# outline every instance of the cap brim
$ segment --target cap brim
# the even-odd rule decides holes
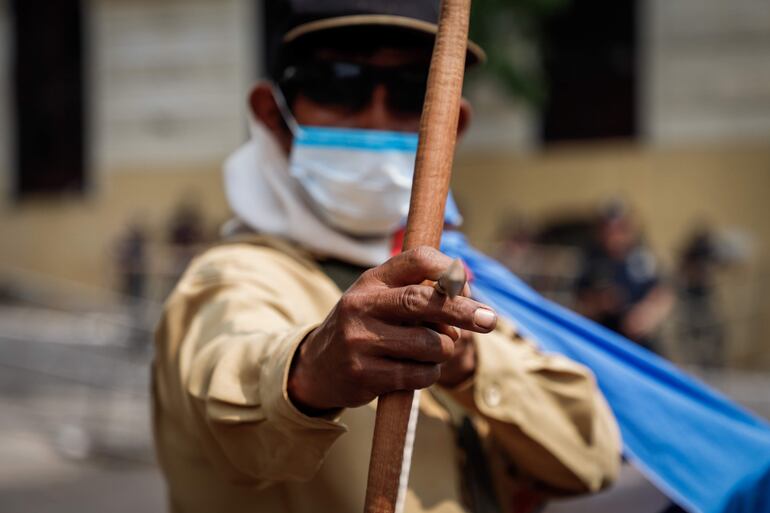
[[[334,17],[308,22],[297,26],[290,30],[284,35],[283,42],[290,43],[306,35],[326,30],[349,27],[364,26],[370,26],[393,27],[412,30],[435,36],[438,29],[437,25],[429,22],[403,16],[370,14],[372,15],[353,15]],[[483,49],[473,41],[468,40],[467,50],[468,54],[468,65],[473,65],[477,63],[483,63],[486,59],[486,55]]]

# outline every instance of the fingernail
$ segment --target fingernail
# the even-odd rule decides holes
[[[483,308],[478,308],[474,313],[474,323],[478,326],[485,329],[491,329],[495,327],[496,323],[497,316],[493,311]]]

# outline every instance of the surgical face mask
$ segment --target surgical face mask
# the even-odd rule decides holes
[[[289,161],[290,173],[301,185],[317,213],[330,225],[352,235],[373,236],[390,234],[400,226],[408,212],[417,142],[417,134],[369,130],[300,126],[295,137]]]
[[[327,224],[349,234],[359,236],[381,236],[390,234],[400,227],[408,212],[418,138],[417,134],[363,129],[348,129],[298,125],[283,104],[282,109],[295,138],[289,158],[290,175],[296,179],[313,209]]]

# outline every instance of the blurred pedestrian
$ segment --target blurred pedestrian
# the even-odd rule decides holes
[[[130,319],[130,332],[127,338],[131,347],[146,348],[150,338],[147,333],[146,318],[146,313],[143,300],[147,297],[147,287],[149,271],[147,250],[148,236],[146,225],[142,221],[134,220],[127,227],[117,242],[115,253],[117,271],[119,280],[119,290],[123,298],[127,313]]]
[[[131,300],[144,297],[146,293],[147,261],[146,247],[148,237],[144,224],[138,221],[133,221],[126,228],[124,232],[117,241],[115,253],[116,265],[119,281],[119,289],[121,294]]]
[[[580,313],[636,342],[647,349],[657,352],[661,351],[657,338],[661,326],[673,307],[674,297],[669,287],[662,278],[656,258],[643,241],[637,223],[624,203],[614,200],[603,206],[597,218],[594,242],[587,251],[577,282],[576,290],[577,308]]]
[[[203,215],[196,201],[187,194],[174,211],[169,221],[167,241],[170,247],[171,254],[170,285],[173,287],[193,257],[205,241]]]
[[[688,360],[692,363],[704,366],[721,366],[724,362],[724,345],[726,327],[718,302],[715,280],[718,269],[725,263],[725,259],[721,256],[715,236],[711,230],[705,227],[696,230],[685,245],[680,258],[679,269],[679,311],[678,338],[686,348]]]

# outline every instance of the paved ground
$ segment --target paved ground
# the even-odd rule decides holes
[[[77,513],[130,513],[138,512],[151,513],[164,511],[163,485],[158,472],[145,453],[134,451],[122,454],[107,453],[83,460],[68,458],[62,454],[61,433],[38,414],[15,401],[10,402],[4,398],[0,402],[0,409],[3,413],[0,422],[0,495],[0,512],[5,513]]]
[[[115,352],[71,347],[51,347],[28,341],[0,339],[0,463],[0,513],[160,513],[165,511],[163,483],[152,457],[146,382],[147,372],[142,357],[129,356],[120,350],[120,360]]]
[[[45,441],[29,439],[16,441],[25,449],[23,474],[14,476],[10,480],[4,475],[0,484],[0,511],[4,513],[134,513],[138,512],[151,513],[164,511],[163,485],[159,475],[154,467],[146,465],[129,465],[112,462],[80,464],[64,461],[45,447]],[[4,462],[17,460],[7,460],[7,453],[3,449],[0,456]]]

